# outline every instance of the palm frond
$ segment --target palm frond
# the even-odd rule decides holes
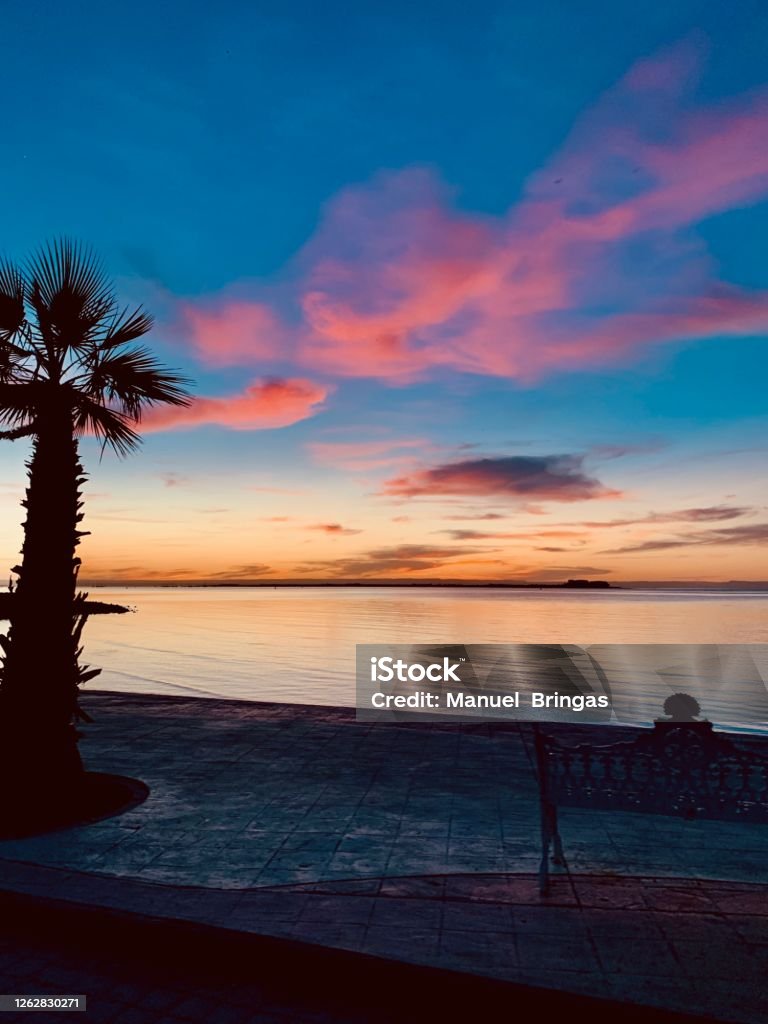
[[[36,433],[37,425],[34,421],[25,426],[21,426],[5,431],[0,431],[0,439],[5,440],[16,440],[21,438],[33,436]]]
[[[49,410],[71,410],[76,434],[91,433],[123,456],[137,447],[140,440],[135,428],[145,408],[158,404],[185,406],[191,402],[188,378],[162,365],[147,347],[132,344],[150,330],[154,320],[141,308],[118,308],[111,286],[92,250],[66,238],[48,243],[20,269],[0,259],[0,426],[0,440],[32,434]]]
[[[109,326],[103,338],[99,343],[99,348],[102,352],[108,351],[136,340],[150,331],[154,323],[154,318],[140,307],[130,312],[127,308],[117,315]]]
[[[91,250],[69,239],[60,239],[46,245],[24,266],[24,279],[30,303],[35,311],[42,340],[49,350],[60,352],[68,348],[77,349],[93,340],[94,332],[114,315],[115,301],[111,286],[100,263]]]
[[[172,370],[165,369],[146,347],[139,346],[121,353],[109,355],[99,361],[91,373],[91,395],[104,395],[110,402],[117,403],[123,412],[134,420],[139,420],[144,407],[162,403],[178,406],[190,405],[191,397],[187,389],[190,383],[188,379]]]
[[[45,387],[43,382],[39,381],[16,382],[0,381],[0,422],[24,427],[34,421],[40,409],[45,404]]]
[[[89,433],[97,437],[102,443],[103,448],[109,446],[121,456],[127,455],[138,448],[141,442],[139,435],[131,428],[129,417],[118,411],[102,404],[97,400],[81,394],[75,409],[74,418],[75,431],[78,436]]]
[[[23,369],[23,365],[24,361],[27,357],[28,353],[8,341],[2,340],[2,333],[0,330],[0,382],[9,382],[15,379]]]
[[[8,260],[3,257],[0,261],[0,342],[4,345],[10,345],[10,340],[21,328],[25,320],[25,292],[23,279],[20,270]]]

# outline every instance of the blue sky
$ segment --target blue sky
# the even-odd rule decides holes
[[[740,3],[737,18],[728,3],[679,2],[674,5],[473,3],[470,17],[465,3],[277,3],[57,4],[32,0],[4,6],[6,37],[12,44],[0,70],[8,102],[4,113],[5,245],[23,250],[55,231],[87,235],[117,272],[158,273],[170,288],[189,294],[211,290],[239,277],[276,273],[312,233],[321,204],[350,182],[365,180],[381,168],[430,163],[460,189],[459,200],[469,208],[501,213],[512,203],[526,176],[558,146],[577,115],[639,58],[696,30],[709,39],[710,53],[701,90],[704,96],[738,93],[764,83],[768,12],[760,2]]]
[[[5,5],[2,219],[2,249],[17,258],[50,236],[69,234],[94,244],[127,301],[145,302],[159,317],[152,343],[194,377],[201,404],[193,421],[151,422],[144,453],[128,465],[93,463],[94,511],[104,522],[87,545],[86,568],[98,578],[206,576],[262,565],[261,575],[368,573],[373,575],[553,578],[595,568],[614,578],[752,578],[766,536],[764,478],[768,185],[767,10],[762,3],[553,3],[272,3],[60,4],[14,1]],[[24,451],[8,446],[0,455],[7,505],[1,543],[13,558]],[[505,528],[452,551],[440,524],[458,509],[469,517],[504,516]],[[576,524],[603,518],[638,520],[612,535]],[[542,545],[539,535],[549,521],[573,527],[562,543]],[[171,560],[164,537],[187,522],[190,539]],[[502,460],[572,458],[571,469]],[[215,526],[197,522],[195,509],[221,506]],[[575,493],[573,474],[601,483]],[[643,523],[643,516],[678,513],[683,518]],[[633,450],[622,456],[595,454],[610,446]],[[138,536],[126,523],[145,520]]]

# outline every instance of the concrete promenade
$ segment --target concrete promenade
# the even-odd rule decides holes
[[[539,854],[537,792],[526,726],[358,725],[351,710],[92,693],[83,702],[95,719],[82,744],[88,767],[141,777],[153,790],[146,803],[118,818],[38,838],[0,841],[0,887],[6,891],[201,923],[514,982],[757,1024],[768,1014],[762,983],[768,968],[768,830],[762,827],[611,813],[563,812],[561,827],[569,863],[546,900],[538,896],[535,877]]]

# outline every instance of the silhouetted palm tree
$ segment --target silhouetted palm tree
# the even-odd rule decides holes
[[[44,792],[69,785],[82,770],[74,724],[79,716],[78,686],[99,673],[79,665],[81,631],[85,622],[84,597],[75,591],[80,561],[75,552],[81,536],[83,471],[78,454],[78,437],[91,433],[122,456],[133,451],[140,441],[135,429],[144,407],[158,403],[188,405],[187,380],[161,366],[147,348],[133,344],[151,328],[153,319],[142,310],[121,309],[99,263],[90,251],[65,239],[49,245],[22,267],[0,261],[0,422],[8,427],[0,437],[33,439],[25,502],[26,514],[21,564],[12,570],[19,576],[13,597],[9,635],[1,640],[4,652],[0,674],[0,781],[4,789]]]

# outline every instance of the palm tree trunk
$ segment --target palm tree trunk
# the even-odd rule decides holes
[[[39,415],[31,460],[28,464],[28,485],[23,505],[27,510],[19,578],[13,599],[0,690],[0,775],[6,800],[16,798],[23,801],[61,797],[83,774],[74,723],[79,679],[78,655],[79,613],[76,588],[79,560],[74,556],[80,535],[77,526],[82,517],[80,487],[84,479],[73,432],[71,410],[53,403]]]

